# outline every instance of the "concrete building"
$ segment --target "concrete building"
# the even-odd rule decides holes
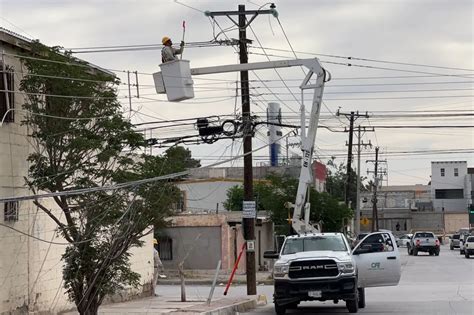
[[[379,188],[377,207],[379,216],[379,227],[401,233],[407,232],[413,229],[426,228],[442,228],[442,216],[431,216],[433,209],[430,196],[430,185],[398,185],[396,186],[383,186]],[[361,231],[367,231],[371,229],[372,207],[372,192],[363,192],[361,195],[361,208],[362,212],[361,221]]]
[[[24,314],[35,313],[53,314],[71,309],[75,306],[67,300],[62,281],[62,264],[61,257],[66,246],[42,242],[27,235],[53,242],[66,242],[57,233],[55,223],[41,210],[28,201],[16,202],[0,203],[0,209],[3,213],[0,218],[0,314]],[[7,112],[8,108],[21,109],[24,102],[23,94],[12,92],[0,92],[0,119],[5,118],[0,128],[0,197],[21,196],[32,194],[25,185],[24,179],[28,174],[29,164],[27,160],[28,155],[34,151],[27,138],[30,133],[27,126],[19,124],[24,118],[25,113],[21,111],[11,111]],[[24,68],[17,56],[29,52],[30,40],[10,31],[0,28],[0,50],[4,51],[2,68],[5,72],[0,75],[0,90],[18,91]],[[140,274],[142,286],[139,290],[127,290],[122,297],[128,297],[149,292],[153,273],[152,234],[144,240],[148,246],[132,251],[132,269]],[[60,212],[53,203],[45,201],[45,205],[50,207],[55,214]]]
[[[244,243],[242,228],[242,212],[227,212],[223,214],[194,214],[180,215],[170,218],[170,226],[160,230],[159,245],[160,257],[166,269],[171,270],[176,270],[178,264],[184,260],[184,270],[215,270],[220,259],[222,263],[221,268],[222,272],[231,272]],[[266,212],[259,212],[257,216],[255,233],[256,237],[255,247],[256,255],[256,270],[268,270],[270,262],[262,257],[265,250],[273,250],[273,225]],[[245,250],[238,268],[239,272],[245,272]]]
[[[467,171],[467,161],[441,161],[431,163],[432,174],[431,179],[431,198],[432,198],[435,211],[448,213],[459,212],[466,212],[471,199],[472,182],[470,176]]]
[[[410,230],[421,229],[431,230],[449,234],[469,225],[468,205],[472,204],[473,190],[473,179],[474,169],[467,167],[467,162],[462,161],[431,162],[431,180],[429,185],[384,186],[379,189],[377,206],[379,215],[379,227],[399,232],[409,232]],[[371,228],[372,208],[372,192],[365,192],[361,194],[362,200],[362,211],[361,230],[367,231]]]

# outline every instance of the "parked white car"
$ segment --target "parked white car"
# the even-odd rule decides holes
[[[409,244],[411,239],[413,235],[414,234],[405,234],[398,238],[397,237],[396,243],[397,241],[397,246],[402,247],[408,247],[408,243]]]
[[[468,236],[464,244],[464,254],[467,259],[468,257],[469,259],[470,255],[474,255],[474,236]]]
[[[465,254],[465,243],[467,239],[470,235],[471,234],[461,234],[460,239],[459,245],[460,253],[461,255]]]

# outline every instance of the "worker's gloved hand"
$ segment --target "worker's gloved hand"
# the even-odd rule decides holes
[[[185,42],[183,41],[181,41],[180,45],[182,48],[185,44]]]

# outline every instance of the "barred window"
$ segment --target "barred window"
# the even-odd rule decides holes
[[[158,250],[160,257],[161,260],[170,261],[168,260],[173,260],[173,252],[172,239],[168,237],[160,237],[159,239],[158,246]]]
[[[4,122],[14,122],[14,111],[9,111],[7,115],[5,116],[8,110],[14,108],[14,91],[13,93],[14,87],[14,72],[12,67],[5,65],[0,61],[0,121],[5,117]]]
[[[7,222],[14,222],[18,221],[19,217],[18,212],[18,205],[19,205],[18,201],[9,201],[11,202],[6,202],[4,205],[4,221]]]

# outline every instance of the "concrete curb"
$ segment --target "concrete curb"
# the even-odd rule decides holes
[[[244,301],[239,302],[212,310],[200,313],[198,314],[203,315],[234,315],[238,313],[239,312],[246,312],[250,310],[255,309],[257,306],[257,299],[255,298],[256,299],[251,299]]]
[[[186,280],[186,285],[212,285],[212,280],[210,279],[188,279],[190,280]],[[158,285],[180,285],[181,283],[180,279],[160,279],[158,283]],[[269,279],[267,280],[258,281],[258,285],[273,285],[273,279]],[[246,284],[246,280],[234,280],[231,284],[237,285],[241,285]],[[218,281],[218,283],[226,283],[226,281]]]

